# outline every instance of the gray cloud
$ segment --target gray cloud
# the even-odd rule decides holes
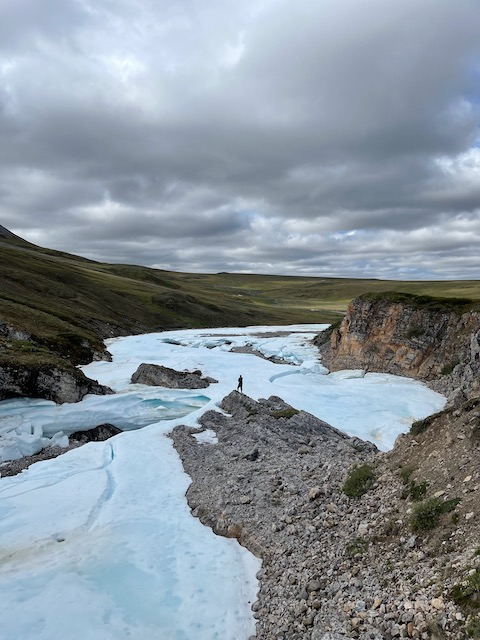
[[[190,0],[183,3],[123,0],[20,0],[6,0],[0,7],[0,223],[33,242],[106,261],[132,262],[174,269],[206,271],[235,270],[274,273],[399,278],[479,278],[480,152],[478,147],[480,42],[480,12],[477,1],[399,0],[267,0],[243,3]]]

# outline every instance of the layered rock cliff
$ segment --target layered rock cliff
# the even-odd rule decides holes
[[[459,396],[471,397],[480,393],[480,304],[464,299],[437,299],[406,294],[383,293],[379,294],[366,294],[352,301],[341,325],[330,332],[330,340],[325,343],[325,337],[319,336],[317,343],[320,348],[323,363],[331,370],[340,370],[346,368],[361,368],[411,377],[426,381],[433,387],[450,397]]]

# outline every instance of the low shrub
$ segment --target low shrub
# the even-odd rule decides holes
[[[434,640],[444,640],[446,637],[445,633],[439,620],[433,620],[428,623],[427,627],[428,637]]]
[[[349,557],[353,557],[357,555],[363,555],[368,551],[369,542],[362,538],[356,538],[347,544],[345,548],[345,552]]]
[[[414,470],[412,467],[407,466],[400,469],[400,476],[402,481],[405,486],[401,497],[404,499],[409,498],[414,501],[418,501],[425,497],[428,485],[427,481],[423,481],[417,484],[411,477]]]
[[[480,609],[480,570],[475,568],[475,571],[471,574],[462,582],[453,586],[451,593],[451,598],[456,604],[469,611],[475,611]]]
[[[424,329],[420,326],[418,325],[413,325],[407,330],[406,337],[410,339],[419,337],[424,333]]]
[[[11,343],[11,347],[17,351],[21,353],[48,353],[47,349],[39,344],[33,341],[27,340],[16,340]]]
[[[426,418],[426,419],[414,421],[411,426],[410,430],[410,434],[414,436],[418,435],[423,432],[428,428],[432,422],[432,420],[428,418]]]
[[[437,527],[440,521],[440,515],[451,512],[460,502],[460,498],[456,498],[442,502],[439,498],[432,497],[419,503],[414,507],[410,522],[413,530],[419,532],[429,531]]]
[[[452,373],[454,369],[459,363],[458,361],[453,361],[453,362],[445,364],[442,368],[441,370],[441,374],[444,375],[449,375]]]
[[[480,638],[480,618],[471,617],[467,624],[466,630],[468,638]]]
[[[420,420],[414,421],[411,426],[410,430],[410,434],[414,436],[418,435],[426,430],[443,412],[439,412]]]
[[[350,497],[360,497],[366,493],[373,485],[375,481],[375,474],[371,465],[367,464],[363,464],[352,468],[342,488],[343,493]]]
[[[418,501],[422,500],[425,496],[427,491],[428,484],[425,480],[417,484],[415,481],[411,481],[409,488],[409,497],[414,501]]]

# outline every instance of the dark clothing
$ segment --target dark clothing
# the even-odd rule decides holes
[[[237,388],[238,391],[243,392],[243,379],[241,375],[240,375],[238,379],[238,383]]]

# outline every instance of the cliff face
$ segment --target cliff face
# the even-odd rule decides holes
[[[449,396],[462,392],[467,397],[478,394],[480,390],[480,311],[477,305],[470,304],[466,301],[438,301],[424,297],[388,294],[361,296],[350,303],[347,313],[339,328],[332,330],[330,342],[320,346],[323,363],[332,371],[347,368],[361,368],[417,378],[428,382],[433,387]]]
[[[104,395],[114,393],[111,389],[88,378],[80,371],[74,368],[67,369],[52,365],[36,366],[26,366],[10,364],[0,365],[0,400],[18,397],[42,398],[59,403],[80,401],[85,395],[90,394]]]

